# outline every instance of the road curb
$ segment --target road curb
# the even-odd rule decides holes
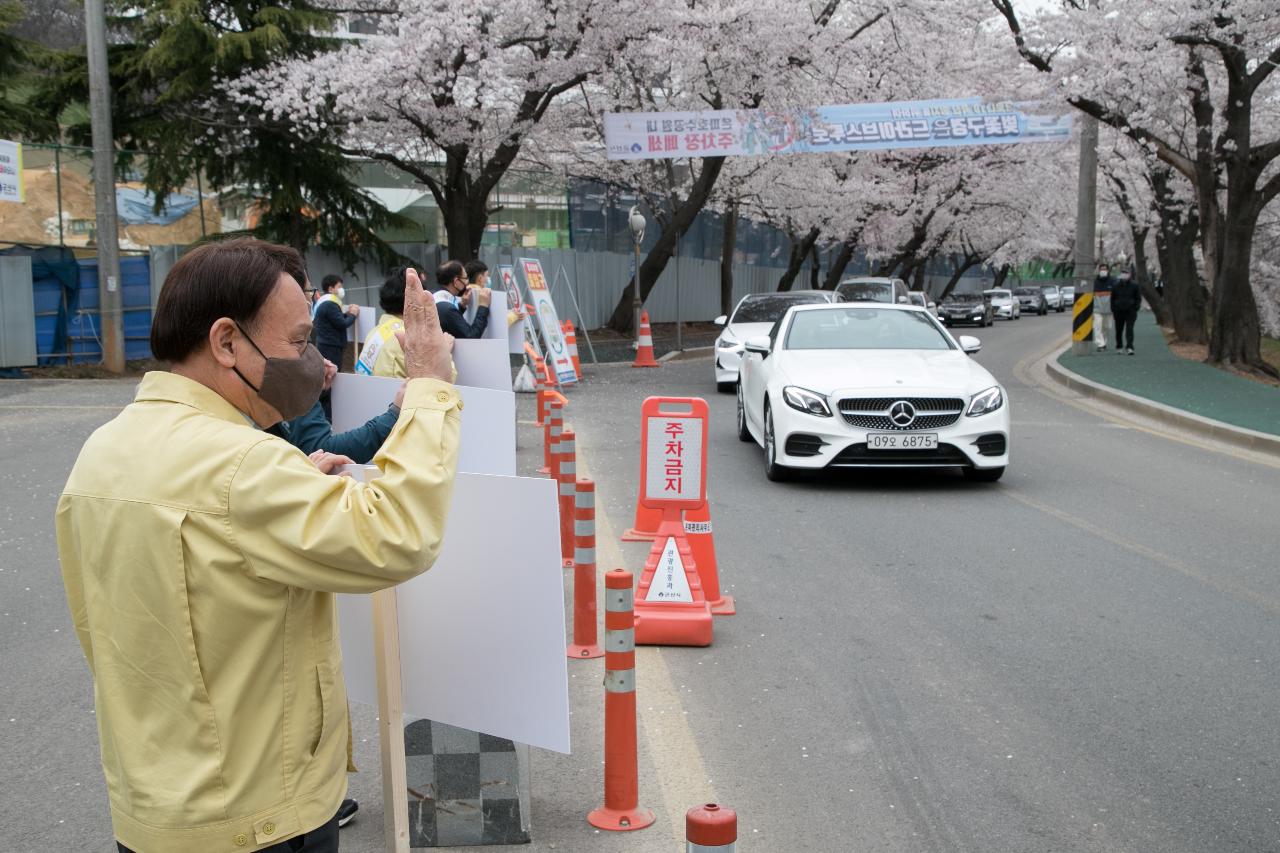
[[[1057,359],[1068,347],[1064,347],[1054,351],[1044,363],[1050,377],[1063,386],[1086,396],[1096,398],[1167,425],[1183,429],[1201,436],[1242,448],[1265,453],[1280,458],[1280,437],[1204,417],[1104,385],[1084,377],[1062,366]]]

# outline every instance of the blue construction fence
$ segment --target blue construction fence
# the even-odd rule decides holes
[[[76,258],[71,250],[54,247],[29,248],[20,246],[0,251],[4,255],[25,255],[31,257],[38,365],[101,362],[102,356],[97,258]],[[151,277],[149,257],[145,255],[127,255],[120,258],[126,360],[151,359],[149,340],[151,318]]]

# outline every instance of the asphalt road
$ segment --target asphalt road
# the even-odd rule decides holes
[[[683,810],[711,798],[738,808],[742,851],[1147,851],[1199,853],[1280,851],[1280,680],[1280,602],[1275,514],[1280,468],[1115,421],[1028,383],[1026,362],[1065,334],[1066,314],[979,329],[985,347],[978,357],[1010,391],[1014,427],[1011,467],[999,484],[968,484],[957,473],[840,473],[776,485],[764,478],[762,451],[734,436],[732,396],[716,394],[706,358],[669,362],[656,371],[602,365],[569,397],[583,468],[597,481],[602,511],[601,567],[642,568],[646,548],[609,539],[630,525],[637,478],[639,403],[648,394],[701,395],[711,403],[711,502],[722,584],[737,600],[739,615],[718,619],[710,649],[643,649],[639,655],[641,800],[659,816],[655,827],[621,836],[597,833],[582,818],[600,801],[600,664],[571,663],[575,755],[534,755],[532,850],[668,851],[681,849]],[[129,383],[0,383],[0,446],[6,458],[0,517],[0,757],[6,770],[0,798],[8,822],[0,848],[14,851],[111,850],[88,676],[67,617],[53,545],[52,506],[82,440],[133,395]],[[343,836],[344,850],[377,851],[380,839],[376,773],[352,777],[363,815]],[[376,768],[372,712],[356,708],[357,760]],[[522,469],[539,464],[538,433],[522,425]],[[521,418],[531,420],[531,401],[521,398]]]

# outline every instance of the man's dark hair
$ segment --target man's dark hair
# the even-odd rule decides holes
[[[475,283],[479,276],[484,273],[488,272],[489,268],[484,262],[478,259],[474,259],[465,263],[465,271],[468,282]]]
[[[379,290],[379,304],[382,311],[399,317],[403,315],[407,267],[400,267],[385,279]]]
[[[442,288],[449,284],[455,279],[464,275],[464,268],[461,262],[455,260],[451,260],[443,263],[438,267],[436,275],[438,287]]]
[[[322,279],[321,288],[322,292],[328,293],[334,286],[343,284],[343,280],[341,276],[334,274],[329,274]]]
[[[303,259],[295,249],[247,237],[205,244],[183,256],[170,270],[160,292],[151,327],[150,344],[154,358],[179,363],[206,344],[211,326],[220,318],[228,318],[251,330],[258,314],[283,273],[289,274],[302,288],[307,280]]]

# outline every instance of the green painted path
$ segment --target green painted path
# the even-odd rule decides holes
[[[1119,355],[1109,346],[1108,351],[1075,357],[1068,351],[1058,358],[1062,366],[1092,381],[1201,416],[1265,433],[1280,435],[1280,389],[1239,377],[1201,363],[1181,358],[1172,352],[1150,313],[1145,311],[1140,314],[1135,332],[1135,356]]]

